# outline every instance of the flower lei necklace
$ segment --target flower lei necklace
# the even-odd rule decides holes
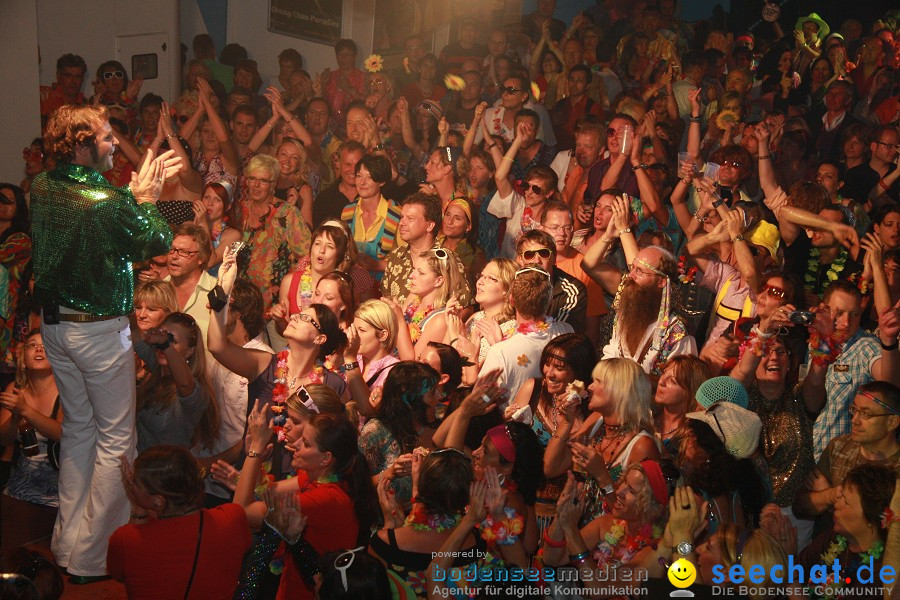
[[[434,311],[434,306],[430,304],[421,309],[421,298],[413,294],[411,301],[404,312],[404,316],[405,320],[408,325],[410,333],[411,341],[415,344],[421,335],[422,330],[420,324],[428,314]]]
[[[417,531],[432,531],[441,532],[448,531],[456,527],[462,517],[459,513],[442,515],[429,513],[426,509],[423,503],[417,502],[413,504],[411,513],[406,519],[404,524],[410,526]]]
[[[300,307],[303,308],[310,306],[313,293],[311,261],[308,261],[301,275],[300,282]]]
[[[829,546],[826,552],[821,555],[822,564],[831,567],[837,559],[848,547],[847,539],[843,536],[837,535],[834,540]],[[879,560],[884,550],[884,545],[880,540],[876,540],[865,552],[857,553],[863,564],[868,564],[870,556],[875,561]],[[836,589],[828,586],[834,585],[839,586],[843,583],[839,578],[835,580],[833,569],[825,584],[824,589],[831,592]],[[822,595],[815,594],[812,588],[807,588],[807,593],[814,598],[821,598],[825,600],[830,600],[837,597],[834,593],[826,593]]]
[[[549,324],[543,320],[537,320],[535,321],[529,321],[523,322],[517,325],[516,332],[521,334],[540,333],[545,331],[549,328]]]
[[[656,547],[656,543],[662,536],[662,531],[658,525],[645,524],[636,535],[626,535],[626,521],[615,519],[613,525],[600,541],[597,547],[593,552],[593,556],[599,566],[604,566],[614,560],[619,564],[627,564],[639,551],[648,546]],[[621,557],[615,558],[618,552]],[[624,546],[620,547],[624,539]]]
[[[277,355],[274,385],[272,395],[272,410],[275,415],[273,421],[275,433],[279,442],[284,442],[285,438],[284,426],[287,418],[285,401],[291,394],[298,380],[307,377],[310,384],[323,383],[323,367],[316,365],[311,371],[304,375],[291,378],[290,384],[287,380],[288,374],[288,366],[287,362],[290,350],[287,348]]]
[[[820,256],[820,250],[817,248],[813,248],[810,254],[808,265],[804,280],[806,289],[814,291],[818,283],[818,273],[821,265]],[[826,285],[839,279],[840,273],[844,270],[848,256],[847,250],[843,249],[829,266],[826,275]]]

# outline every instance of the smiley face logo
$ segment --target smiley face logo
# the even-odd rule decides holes
[[[679,558],[668,568],[668,578],[671,584],[678,588],[686,588],[693,584],[696,578],[696,568],[691,562],[683,558]]]

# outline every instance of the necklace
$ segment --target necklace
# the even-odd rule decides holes
[[[199,511],[200,509],[196,508],[192,508],[175,514],[165,515],[160,515],[156,518],[159,520],[174,518],[182,516]]]
[[[810,253],[807,269],[804,279],[805,288],[811,291],[816,291],[819,285],[819,270],[822,265],[820,258],[820,252],[819,248],[813,248]],[[825,285],[838,280],[841,272],[844,270],[848,256],[848,251],[842,248],[837,256],[827,269]]]
[[[601,539],[597,547],[593,552],[593,556],[600,567],[610,564],[627,564],[639,551],[648,546],[655,546],[657,541],[662,537],[662,531],[658,525],[645,524],[635,535],[627,535],[627,521],[615,519],[610,529]]]
[[[836,579],[833,568],[824,585],[815,589],[825,592],[821,595],[816,594],[814,589],[808,587],[806,591],[812,598],[819,598],[830,600],[838,597],[834,592],[840,587],[843,582],[839,572]],[[837,535],[826,551],[821,556],[822,564],[829,568],[833,566],[840,555],[844,553],[848,547],[847,539],[841,535]],[[884,545],[880,540],[876,540],[865,552],[858,553],[860,564],[869,565],[870,556],[873,561],[880,559],[884,550]],[[853,571],[855,566],[851,566],[848,571]],[[842,567],[841,573],[845,571]]]
[[[272,395],[272,404],[271,408],[274,414],[273,423],[273,428],[278,440],[283,443],[285,436],[284,426],[287,416],[285,403],[296,387],[297,381],[304,377],[308,377],[308,384],[323,383],[323,368],[317,365],[307,373],[301,376],[295,376],[288,382],[289,371],[288,358],[291,349],[287,348],[277,355],[274,384]]]
[[[549,324],[543,320],[538,320],[534,321],[528,321],[518,324],[516,329],[517,333],[525,334],[534,333],[540,333],[545,331],[549,328]]]
[[[403,524],[411,526],[415,531],[430,531],[443,532],[455,528],[461,518],[460,513],[452,514],[433,514],[428,512],[423,503],[415,502],[411,512]]]
[[[420,308],[421,304],[421,298],[416,295],[412,295],[412,299],[404,312],[404,317],[409,328],[411,341],[414,345],[421,335],[422,331],[421,323],[427,315],[434,311],[433,305],[428,305],[424,307]]]
[[[264,225],[262,222],[264,218],[273,207],[267,202],[261,212],[254,210],[256,204],[251,201],[248,205],[247,218],[245,225],[245,229],[258,229]]]

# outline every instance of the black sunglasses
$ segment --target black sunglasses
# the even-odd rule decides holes
[[[503,93],[509,94],[513,94],[523,92],[526,90],[516,88],[511,86],[508,86],[503,88]]]
[[[527,190],[531,189],[530,190],[535,194],[540,195],[544,193],[542,188],[541,187],[537,185],[532,184],[530,185],[526,185],[524,189]]]
[[[535,250],[526,250],[522,252],[522,255],[525,260],[533,260],[536,255],[544,259],[548,259],[552,256],[552,251],[547,248],[542,248]]]

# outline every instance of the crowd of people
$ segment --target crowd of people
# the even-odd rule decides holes
[[[395,70],[346,39],[335,44],[336,68],[310,75],[298,51],[285,48],[266,83],[250,50],[231,43],[217,56],[210,36],[196,36],[178,99],[148,94],[117,60],[97,66],[91,97],[82,93],[88,65],[74,53],[58,58],[56,84],[41,88],[42,135],[24,150],[25,180],[0,184],[0,340],[2,479],[1,597],[59,597],[63,570],[73,585],[117,578],[132,598],[437,598],[491,595],[574,597],[560,581],[580,581],[581,597],[629,597],[630,572],[665,596],[670,566],[691,562],[700,594],[714,586],[750,586],[733,597],[830,598],[866,593],[855,569],[870,565],[889,599],[893,582],[877,575],[900,567],[900,210],[900,12],[833,28],[815,12],[790,19],[770,3],[752,28],[730,32],[715,18],[690,24],[677,18],[675,1],[601,2],[566,24],[555,17],[556,0],[537,0],[537,10],[510,24],[459,16],[452,43],[432,54],[423,36],[409,36]],[[826,565],[831,579],[786,587],[772,567]],[[48,536],[56,565],[22,546]],[[763,566],[763,577],[743,579],[752,564]]]

